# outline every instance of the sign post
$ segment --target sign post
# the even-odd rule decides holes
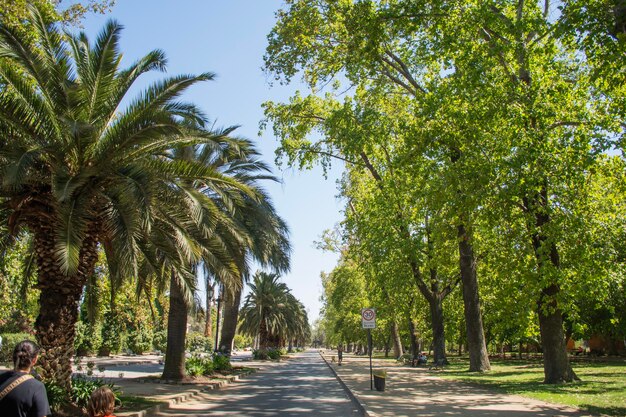
[[[362,320],[362,328],[367,329],[368,331],[368,345],[370,368],[370,387],[373,391],[373,380],[372,357],[372,347],[373,345],[372,340],[371,329],[376,327],[375,318],[376,320],[376,314],[375,309],[371,308],[362,308],[361,312]]]

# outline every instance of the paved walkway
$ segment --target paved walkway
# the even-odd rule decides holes
[[[328,351],[324,357],[337,374],[362,405],[367,416],[385,416],[404,417],[415,416],[426,417],[430,416],[489,417],[503,416],[510,417],[575,417],[589,416],[576,409],[547,403],[518,396],[499,394],[476,386],[448,380],[437,377],[437,371],[429,371],[427,367],[415,368],[400,365],[386,360],[373,360],[373,368],[383,368],[387,370],[386,388],[384,392],[372,391],[370,387],[369,358],[344,354],[343,366],[331,362],[332,352]]]
[[[266,363],[260,371],[222,388],[218,391],[201,392],[190,400],[176,404],[151,415],[158,417],[206,416],[271,417],[309,417],[317,416],[340,417],[360,416],[361,413],[356,405],[349,397],[332,373],[320,358],[317,352],[309,351],[284,361]]]

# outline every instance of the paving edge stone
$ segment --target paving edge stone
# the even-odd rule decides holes
[[[122,415],[125,417],[151,417],[160,412],[169,409],[171,405],[173,405],[188,401],[200,395],[201,393],[210,391],[221,388],[235,381],[237,381],[242,377],[249,375],[255,372],[255,370],[249,370],[237,375],[227,377],[222,381],[212,383],[207,386],[200,389],[192,390],[181,394],[164,401],[163,403],[147,409]]]
[[[358,397],[353,393],[347,385],[341,378],[325,357],[321,352],[319,352],[320,356],[324,361],[333,374],[349,397],[356,405],[357,403],[358,408],[362,414],[366,417],[376,417],[376,414],[368,410],[366,404],[360,401]]]

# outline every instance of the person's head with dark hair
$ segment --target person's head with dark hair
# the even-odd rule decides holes
[[[29,371],[35,364],[37,360],[39,351],[39,347],[33,342],[29,340],[24,340],[16,345],[13,352],[13,359],[15,370],[24,371]]]
[[[105,386],[101,386],[93,391],[90,398],[87,406],[87,410],[90,417],[102,417],[111,416],[114,410],[115,404],[115,395],[109,387]]]

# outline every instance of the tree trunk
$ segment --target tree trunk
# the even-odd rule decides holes
[[[34,233],[34,241],[38,271],[38,279],[37,288],[41,290],[39,301],[40,311],[35,323],[38,342],[42,350],[38,363],[41,370],[41,376],[44,380],[53,382],[62,387],[69,398],[72,370],[71,366],[74,352],[75,325],[78,319],[80,298],[88,276],[92,274],[98,258],[97,245],[97,239],[95,235],[87,235],[80,250],[78,271],[74,274],[69,276],[63,273],[58,265],[54,238],[55,234],[51,225],[41,223],[31,229]]]
[[[544,383],[554,384],[566,382],[572,382],[579,379],[572,369],[567,353],[563,324],[563,314],[556,299],[561,289],[557,283],[552,283],[544,288],[537,304],[544,359]],[[548,204],[548,198],[547,181],[544,181],[540,192],[532,198],[523,198],[525,210],[534,215],[535,223],[534,228],[530,225],[533,246],[540,274],[547,274],[547,263],[556,270],[560,270],[560,256],[555,242],[549,242],[547,237],[542,231],[551,221],[547,208]]]
[[[393,320],[392,325],[392,337],[393,341],[394,353],[395,358],[399,358],[404,354],[403,349],[402,342],[399,329],[396,320]]]
[[[433,334],[433,343],[434,357],[435,361],[443,360],[445,364],[447,362],[445,350],[445,341],[444,320],[443,307],[441,297],[432,297],[428,300],[429,302],[431,317],[431,323]]]
[[[567,354],[566,345],[563,327],[562,312],[558,307],[553,294],[558,292],[555,285],[544,291],[538,304],[538,310],[541,336],[543,348],[544,366],[544,383],[553,384],[567,382],[571,382],[579,379],[576,375],[571,367]]]
[[[168,320],[167,345],[165,359],[164,370],[161,379],[179,381],[183,379],[185,375],[185,347],[187,324],[187,318],[188,310],[182,291],[174,273],[172,271],[170,283],[170,304]]]
[[[409,318],[409,327],[411,350],[411,356],[412,360],[416,360],[420,351],[421,347],[419,344],[417,336],[416,324],[414,320]]]
[[[480,308],[480,304],[478,284],[476,270],[476,260],[474,255],[473,248],[469,241],[464,225],[462,223],[458,228],[460,269],[461,275],[464,305],[464,312],[466,328],[467,348],[469,352],[470,367],[469,372],[484,372],[491,369],[486,345]]]
[[[242,290],[241,288],[232,291],[224,290],[224,296],[223,319],[219,345],[219,351],[230,356],[232,349],[233,343],[237,328],[238,320],[238,316]]]
[[[259,349],[262,350],[267,350],[269,341],[269,335],[267,327],[264,319],[262,319],[260,325],[258,339],[259,337]]]

